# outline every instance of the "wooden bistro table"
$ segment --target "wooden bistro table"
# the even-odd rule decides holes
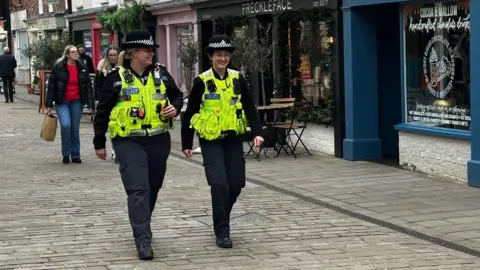
[[[278,141],[274,126],[278,124],[278,122],[281,118],[281,113],[277,113],[274,117],[274,118],[273,122],[271,122],[265,121],[265,125],[269,132],[265,141],[267,141],[267,140],[272,144],[275,151],[279,151],[276,149],[276,145]],[[269,105],[263,106],[257,106],[257,111],[264,113],[268,111],[280,111],[286,109],[293,108],[295,103],[291,102],[287,102],[289,103],[274,103]],[[259,157],[263,149],[265,156],[266,157],[268,158],[265,151],[269,148],[266,148],[263,143],[260,147],[260,149],[256,154],[256,159],[259,160]]]

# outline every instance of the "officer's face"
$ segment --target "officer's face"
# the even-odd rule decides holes
[[[139,48],[134,51],[132,55],[132,58],[136,59],[140,64],[146,67],[150,66],[153,62],[154,50],[153,48]]]
[[[210,57],[211,61],[212,59],[212,64],[217,68],[223,69],[227,67],[229,63],[230,59],[230,53],[227,51],[215,51]]]

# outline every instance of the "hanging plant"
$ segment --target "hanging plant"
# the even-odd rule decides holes
[[[147,20],[151,14],[148,8],[148,4],[140,3],[134,0],[131,5],[119,9],[113,13],[102,13],[97,16],[97,21],[107,30],[111,32],[119,32],[125,35],[129,32],[135,29],[145,29]]]

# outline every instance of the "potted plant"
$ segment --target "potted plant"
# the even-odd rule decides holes
[[[35,73],[34,77],[32,81],[32,91],[39,91],[40,89],[40,79],[36,73]]]
[[[177,38],[177,51],[182,67],[183,74],[179,75],[185,80],[185,85],[186,93],[183,94],[186,99],[190,94],[192,86],[192,83],[194,75],[195,66],[198,61],[199,56],[201,51],[199,43],[195,40],[191,39],[182,39],[180,35]],[[183,121],[184,110],[180,114],[180,120]]]
[[[38,72],[42,70],[51,70],[56,61],[62,56],[65,48],[69,44],[71,44],[70,38],[68,34],[68,30],[59,30],[57,33],[57,38],[53,38],[49,39],[45,38],[39,40],[34,43],[30,44],[24,49],[20,50],[22,54],[29,59],[34,76],[32,83],[27,85],[27,91],[32,94],[32,84],[33,86],[33,90],[40,90],[40,86],[41,82],[38,76]]]

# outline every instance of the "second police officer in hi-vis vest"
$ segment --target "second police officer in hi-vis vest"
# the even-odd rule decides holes
[[[206,177],[211,189],[213,223],[217,246],[224,248],[232,248],[232,242],[230,236],[230,216],[233,206],[245,185],[245,164],[242,139],[248,124],[253,134],[255,146],[260,146],[264,140],[260,135],[262,128],[256,108],[248,89],[245,80],[238,71],[227,68],[230,61],[230,54],[235,50],[228,37],[217,35],[210,39],[206,52],[212,62],[212,68],[195,78],[182,124],[182,148],[186,157],[191,157],[194,133],[196,132],[200,143]]]
[[[128,212],[139,259],[144,260],[153,260],[153,253],[151,245],[152,235],[150,224],[152,213],[156,204],[157,196],[163,182],[171,146],[169,130],[173,128],[173,122],[172,118],[178,115],[183,105],[183,95],[177,87],[172,77],[164,67],[153,63],[154,50],[157,46],[154,42],[149,32],[144,30],[134,30],[126,35],[124,46],[125,50],[120,54],[117,67],[111,70],[107,75],[99,101],[94,122],[94,146],[97,156],[101,159],[106,159],[105,145],[106,141],[105,134],[107,130],[112,140],[119,163],[121,177],[128,199]]]

